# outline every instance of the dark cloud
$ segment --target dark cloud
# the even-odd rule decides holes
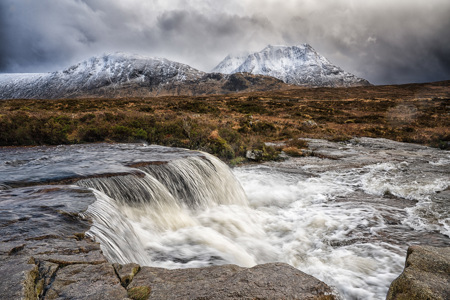
[[[450,79],[450,36],[447,31],[450,26],[450,2],[446,0],[423,1],[419,0],[366,0],[319,1],[307,0],[239,0],[220,1],[206,0],[154,0],[150,1],[130,0],[126,1],[112,0],[2,0],[0,4],[0,72],[45,72],[63,68],[82,59],[108,52],[122,51],[166,58],[186,63],[207,72],[231,52],[258,51],[268,44],[293,44],[309,43],[320,53],[337,65],[376,84],[432,81]]]

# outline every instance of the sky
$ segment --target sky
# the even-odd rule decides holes
[[[229,0],[0,0],[0,73],[13,72],[48,72],[65,69],[69,66],[92,56],[118,51],[155,57],[162,57],[187,64],[203,71],[211,71],[227,54],[261,50],[268,45],[295,45],[307,43],[334,64],[375,84],[394,84],[446,80],[450,79],[450,1],[444,0]]]

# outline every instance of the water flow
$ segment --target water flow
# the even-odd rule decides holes
[[[145,265],[157,265],[166,267],[201,266],[231,262],[242,265],[251,266],[256,264],[255,258],[233,240],[244,239],[261,234],[260,226],[255,228],[253,220],[246,215],[248,208],[246,196],[239,183],[226,165],[216,158],[205,153],[203,157],[185,157],[161,164],[154,164],[140,168],[144,174],[93,178],[78,180],[77,185],[93,189],[98,200],[86,213],[92,217],[94,221],[90,234],[99,239],[105,254],[110,261],[122,263],[136,262]]]
[[[170,161],[166,164],[158,165],[153,164],[140,168],[155,178],[165,186],[175,198],[191,207],[202,206],[209,206],[211,202],[218,204],[227,204],[246,205],[247,203],[245,194],[233,175],[228,168],[228,167],[215,157],[205,153],[203,157],[192,157]]]
[[[230,263],[250,267],[256,264],[279,261],[288,263],[336,287],[345,299],[383,299],[386,295],[389,285],[402,271],[407,247],[413,244],[426,244],[438,246],[450,246],[449,231],[449,155],[436,150],[399,144],[381,151],[376,147],[385,147],[386,141],[370,140],[368,145],[353,145],[329,144],[329,154],[341,159],[321,159],[314,157],[291,159],[285,162],[236,168],[232,174],[227,166],[210,155],[181,157],[164,164],[152,164],[138,168],[142,174],[79,180],[79,185],[94,189],[98,201],[87,210],[94,220],[90,234],[99,239],[109,261],[123,263],[134,262],[144,265],[168,268],[200,267]]]

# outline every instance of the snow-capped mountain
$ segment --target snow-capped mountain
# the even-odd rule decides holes
[[[248,74],[240,75],[209,74],[198,70],[187,65],[162,58],[155,58],[119,53],[93,57],[70,67],[62,71],[40,74],[0,74],[0,99],[8,99],[27,98],[36,99],[59,98],[94,97],[122,97],[126,96],[133,97],[165,95],[194,95],[259,90],[279,88],[284,84],[280,81],[273,78]]]
[[[112,89],[121,87],[125,84],[139,86],[144,86],[152,90],[162,88],[166,85],[196,80],[202,77],[205,73],[186,65],[161,58],[156,58],[118,53],[89,58],[64,70],[46,74],[20,75],[10,74],[0,76],[0,98],[48,98],[67,97],[101,89]]]
[[[261,51],[242,56],[233,56],[229,55],[211,71],[220,73],[229,74],[243,72],[275,77],[289,84],[305,86],[327,86],[331,87],[348,86],[365,86],[371,84],[366,80],[358,77],[345,71],[329,62],[326,58],[317,53],[311,46],[306,44],[295,46],[275,46],[269,45]]]

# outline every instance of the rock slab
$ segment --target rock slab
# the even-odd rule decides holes
[[[313,277],[304,273],[285,263],[270,263],[268,264],[258,265],[252,268],[245,268],[233,265],[214,266],[196,269],[179,269],[171,270],[160,268],[143,267],[130,284],[128,290],[135,288],[150,288],[150,299],[338,299],[333,293],[332,289],[324,283]]]
[[[387,296],[387,300],[401,300],[405,299],[412,300],[418,299],[441,300],[450,299],[450,247],[436,247],[415,245],[410,247],[407,252],[407,256],[404,270],[400,276],[392,282]]]

